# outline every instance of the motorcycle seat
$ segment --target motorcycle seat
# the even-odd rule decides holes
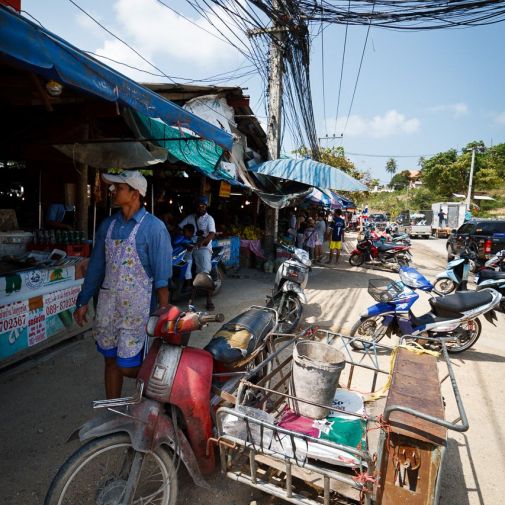
[[[226,365],[230,365],[242,360],[251,354],[274,328],[275,324],[275,315],[272,311],[265,308],[257,308],[253,307],[235,317],[223,325],[216,333],[204,349],[213,355],[214,360]]]
[[[394,243],[382,243],[377,246],[380,251],[385,251],[395,249],[399,247],[398,244]]]
[[[493,298],[492,294],[489,292],[471,292],[467,291],[453,294],[438,298],[430,299],[430,304],[435,315],[441,317],[447,317],[456,316],[461,313],[469,310],[474,309],[491,302]]]
[[[481,284],[483,281],[488,280],[499,280],[504,279],[505,281],[505,272],[490,270],[486,269],[479,272],[479,280],[478,284]]]

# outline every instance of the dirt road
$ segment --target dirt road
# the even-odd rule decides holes
[[[102,378],[102,361],[89,337],[71,343],[32,361],[0,374],[0,447],[0,503],[8,505],[41,505],[51,478],[65,458],[78,446],[77,442],[65,443],[69,434],[92,415],[91,400],[103,397]],[[505,439],[503,395],[505,372],[505,344],[503,338],[504,315],[499,314],[499,330],[485,323],[482,336],[475,348],[453,361],[470,422],[470,430],[462,435],[451,432],[442,479],[441,505],[494,505],[502,502],[500,480],[505,470]],[[306,322],[344,332],[348,331],[363,309],[373,302],[366,291],[369,277],[395,277],[395,274],[352,267],[343,260],[337,267],[314,267],[307,291],[309,302],[304,313]],[[221,294],[215,300],[217,309],[228,318],[250,305],[262,303],[273,282],[272,275],[249,270],[248,277],[226,279]],[[211,493],[196,488],[187,478],[183,479],[180,505],[194,504],[247,505],[254,499],[261,505],[270,503],[264,496],[246,487],[224,479],[218,473],[212,481],[213,489]],[[444,240],[418,241],[413,242],[415,265],[431,278],[445,266]],[[217,328],[213,327],[192,337],[192,343],[203,347]],[[415,307],[416,314],[422,314],[427,308],[426,298]],[[448,411],[448,417],[454,416],[454,412]]]

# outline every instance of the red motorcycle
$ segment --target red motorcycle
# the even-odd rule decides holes
[[[389,243],[382,240],[375,240],[370,236],[366,236],[363,240],[359,241],[356,247],[351,253],[349,261],[352,266],[360,266],[364,263],[394,264],[398,266],[409,266],[412,260],[412,256],[410,252],[410,246],[393,243]]]
[[[44,505],[60,505],[82,503],[98,505],[125,505],[154,503],[162,505],[176,505],[178,489],[177,472],[181,460],[196,485],[208,487],[205,478],[216,467],[213,446],[210,442],[214,433],[214,418],[218,405],[229,399],[236,388],[245,370],[249,370],[265,359],[265,338],[277,327],[277,314],[274,310],[261,307],[253,307],[228,322],[218,331],[204,350],[187,346],[191,332],[202,328],[211,322],[223,322],[223,315],[181,311],[174,305],[154,313],[149,320],[146,332],[155,339],[140,370],[135,394],[130,397],[94,402],[94,408],[101,408],[101,414],[86,423],[70,437],[86,442],[61,467],[52,482],[45,499]]]

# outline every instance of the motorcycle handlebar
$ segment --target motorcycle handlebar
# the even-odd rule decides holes
[[[205,314],[200,316],[200,320],[202,324],[204,324],[216,322],[223,322],[224,320],[224,314],[220,313],[216,313],[214,314]]]

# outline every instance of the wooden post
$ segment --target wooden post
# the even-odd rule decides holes
[[[88,209],[89,205],[88,190],[88,165],[73,161],[78,175],[77,190],[76,215],[77,213],[76,225],[77,229],[83,231],[86,240],[88,237]],[[87,123],[83,129],[83,140],[87,140],[89,136],[89,126]]]

